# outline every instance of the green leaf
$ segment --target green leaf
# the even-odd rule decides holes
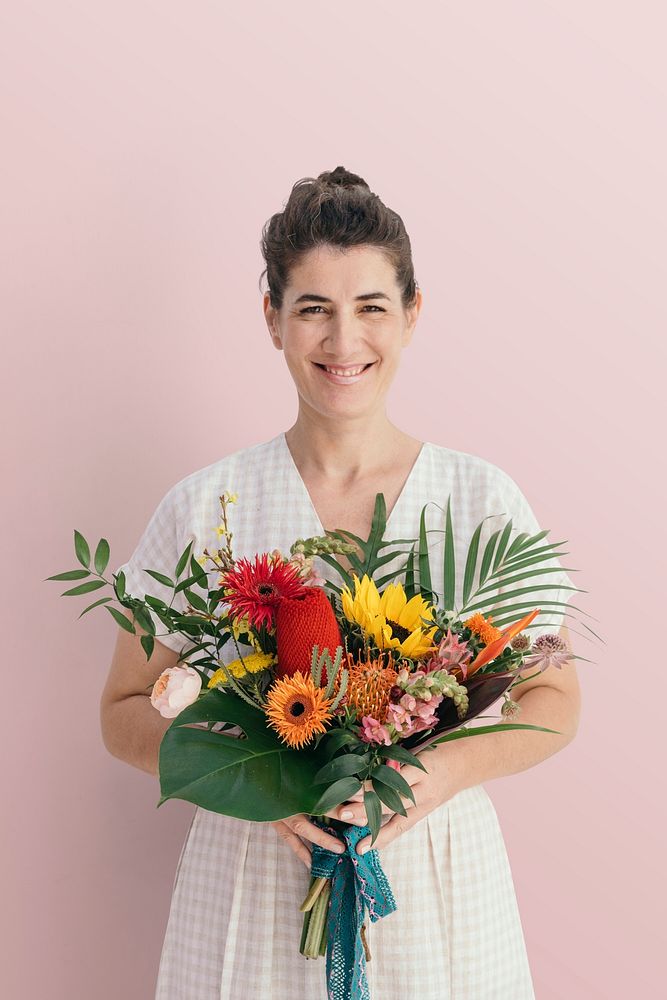
[[[403,802],[399,794],[394,789],[380,781],[371,778],[373,788],[379,797],[389,809],[402,815],[407,817],[407,811]]]
[[[190,564],[193,576],[197,584],[204,589],[208,591],[208,578],[207,574],[201,565],[193,555],[190,560]]]
[[[381,827],[382,812],[380,799],[375,791],[364,789],[364,804],[371,834],[371,845],[375,842]]]
[[[509,577],[510,574],[529,566],[547,562],[552,556],[559,557],[568,554],[566,551],[556,551],[548,555],[540,554],[533,555],[527,554],[525,557],[508,562],[504,562],[498,571],[490,576],[489,579],[496,577]]]
[[[341,778],[328,787],[322,795],[317,800],[314,807],[310,812],[317,815],[327,813],[331,810],[356,794],[362,787],[361,781],[355,777],[349,776]]]
[[[121,570],[115,577],[115,590],[119,600],[122,600],[126,595],[125,587],[126,585],[126,577],[124,571]]]
[[[393,788],[400,794],[408,798],[415,804],[414,794],[411,787],[404,777],[395,769],[381,763],[373,772],[372,777],[378,781]]]
[[[464,573],[464,579],[462,597],[463,605],[467,602],[469,596],[473,585],[475,574],[479,545],[480,536],[484,521],[482,521],[477,527],[474,532],[469,546]],[[450,605],[445,606],[450,607]]]
[[[574,569],[570,567],[541,567],[536,567],[526,572],[504,578],[502,582],[505,587],[525,579],[537,579],[551,573],[560,573],[564,568],[567,572]],[[477,593],[480,595],[491,592],[497,594],[497,584],[493,583],[480,589]],[[537,590],[542,590],[542,583],[538,581],[532,589]],[[545,588],[552,586],[561,589],[561,585],[550,585],[546,584]],[[563,587],[562,589],[573,589]]]
[[[529,538],[529,533],[519,533],[512,542],[507,551],[505,557],[505,561],[510,560],[513,555],[519,550],[524,541]]]
[[[422,763],[418,756],[412,753],[398,743],[389,747],[385,746],[380,746],[379,751],[380,755],[389,759],[395,760],[403,764],[409,764],[427,772],[427,768]]]
[[[93,580],[86,583],[82,584],[63,593],[61,596],[76,596],[90,592],[106,586],[108,584],[103,580]]]
[[[145,572],[157,581],[162,584],[170,588],[174,588],[175,585],[171,578],[161,573],[152,570],[144,569],[144,573]]]
[[[483,584],[488,574],[493,556],[496,543],[502,529],[497,529],[490,537],[486,544],[481,565],[479,579],[479,586]]]
[[[512,519],[510,518],[502,531],[497,548],[493,566],[494,571],[498,568],[504,555],[512,529]]]
[[[379,548],[384,536],[387,520],[385,499],[383,493],[379,492],[376,495],[374,513],[366,550],[366,571],[372,579],[376,568],[376,559]]]
[[[362,770],[366,768],[369,762],[369,754],[362,755],[354,753],[347,753],[330,761],[319,770],[313,779],[315,784],[325,784],[346,777],[353,775],[357,775]]]
[[[445,533],[444,556],[443,587],[443,604],[445,608],[453,608],[455,600],[455,590],[456,580],[454,534],[452,526],[451,505],[451,493],[447,500]]]
[[[321,743],[322,749],[325,755],[330,758],[345,745],[359,742],[357,737],[349,730],[340,728],[331,730],[323,736]]]
[[[46,578],[46,580],[65,581],[80,579],[90,576],[90,571],[85,569],[76,569],[74,570],[65,572]]]
[[[90,567],[90,552],[88,544],[83,535],[74,528],[75,551],[77,556],[82,565],[89,569]]]
[[[103,574],[109,562],[110,550],[108,541],[102,537],[97,545],[94,557],[94,565],[98,574]]]
[[[290,748],[269,729],[263,712],[247,704],[234,695],[212,688],[177,716],[165,733],[159,750],[159,768],[162,800],[177,798],[192,802],[208,810],[243,819],[262,822],[278,820],[297,813],[315,814],[322,811],[316,808],[319,791],[313,784],[313,777],[323,764],[322,756],[312,748],[298,751]],[[226,722],[240,727],[246,735],[243,740],[224,733],[189,727],[193,722]]]
[[[340,564],[334,555],[327,553],[320,553],[319,557],[324,562],[336,569],[345,584],[349,588],[352,593],[354,593],[354,585],[353,578],[347,569]],[[339,591],[340,587],[335,589]]]
[[[151,635],[155,635],[155,627],[154,623],[146,609],[142,607],[139,607],[134,610],[134,615],[137,622],[145,631]]]
[[[411,549],[405,572],[405,577],[404,590],[408,599],[411,599],[417,592],[415,581],[414,563],[415,557],[415,549],[413,545]]]
[[[105,597],[95,602],[84,609],[78,617],[80,618],[86,613],[94,608],[103,604],[107,603],[113,599],[110,597]]]
[[[426,510],[428,505],[424,505],[421,511],[420,517],[419,534],[419,551],[418,558],[420,588],[424,596],[433,594],[432,585],[426,527]]]
[[[394,581],[403,574],[407,567],[408,564],[406,560],[406,563],[400,565],[393,571],[375,580],[376,586],[380,589],[390,582]],[[399,553],[396,553],[392,555],[393,559]]]
[[[529,724],[511,723],[507,722],[486,726],[478,726],[468,729],[458,730],[454,730],[439,737],[430,744],[432,746],[445,742],[471,736],[514,729],[527,729],[562,735],[561,732],[547,728]]]
[[[183,552],[178,561],[175,571],[175,577],[178,579],[186,567],[194,540],[192,540]]]
[[[198,595],[194,594],[194,592],[186,588],[185,591],[185,595],[190,603],[195,609],[205,613],[207,612],[207,605],[205,600]]]
[[[144,635],[140,637],[140,641],[143,648],[146,654],[147,660],[150,660],[154,647],[155,640],[153,635]]]
[[[106,608],[120,626],[124,629],[132,634],[136,634],[136,630],[132,622],[128,619],[120,612],[116,609],[108,606]]]

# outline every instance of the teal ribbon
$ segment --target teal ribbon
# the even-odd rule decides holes
[[[368,826],[350,825],[341,832],[315,819],[320,827],[335,836],[343,837],[346,847],[345,853],[338,854],[312,843],[310,872],[313,876],[330,878],[332,883],[327,923],[326,972],[328,1000],[371,1000],[366,974],[366,961],[361,934],[361,930],[367,909],[372,922],[396,910],[396,903],[386,875],[381,866],[377,849],[370,849],[363,856],[357,853],[356,844],[371,832]]]

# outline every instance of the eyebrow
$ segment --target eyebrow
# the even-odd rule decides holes
[[[329,303],[333,301],[323,296],[312,293],[304,293],[295,300],[295,305],[302,302],[309,301],[324,303]],[[389,296],[382,292],[376,292],[366,293],[356,297],[355,301],[366,301],[372,299],[384,299],[391,301]]]

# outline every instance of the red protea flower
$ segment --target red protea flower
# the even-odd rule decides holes
[[[228,604],[231,618],[241,618],[246,614],[250,624],[258,628],[265,626],[271,628],[275,623],[276,610],[282,600],[297,598],[309,589],[301,581],[298,567],[266,553],[254,557],[254,564],[244,557],[236,560],[234,568],[221,574],[220,583],[225,589],[224,603]]]
[[[279,677],[291,676],[297,671],[310,675],[313,646],[317,643],[319,655],[326,648],[333,660],[337,646],[344,645],[335,613],[324,590],[320,587],[308,586],[301,597],[283,599],[278,606],[276,623],[277,653],[278,662],[274,673]],[[327,684],[326,667],[322,674],[322,684]]]

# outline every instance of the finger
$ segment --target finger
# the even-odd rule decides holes
[[[363,854],[372,847],[378,850],[386,846],[413,826],[426,814],[426,810],[421,810],[416,806],[409,807],[405,802],[407,815],[405,816],[395,812],[391,819],[382,826],[374,843],[371,843],[371,835],[364,837],[358,844],[356,849],[359,854]]]
[[[363,802],[349,800],[332,809],[332,811],[325,814],[349,824],[362,826],[367,824],[367,817],[365,807]]]
[[[345,846],[340,838],[328,833],[315,824],[311,822],[305,814],[297,814],[296,816],[290,817],[283,821],[297,836],[316,844],[333,852],[339,854],[345,852]]]
[[[311,853],[309,849],[297,835],[285,824],[281,822],[278,822],[273,824],[278,834],[293,851],[309,870],[311,866]]]

